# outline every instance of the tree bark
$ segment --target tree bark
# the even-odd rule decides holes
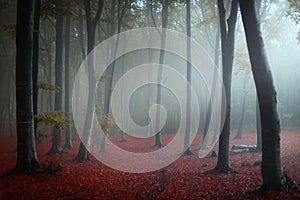
[[[33,99],[32,95],[33,91],[32,84],[32,67],[33,45],[33,10],[34,0],[28,0],[26,1],[22,0],[18,0],[17,5],[17,14],[16,37],[16,98],[17,130],[17,161],[13,172],[22,173],[32,173],[35,167],[37,167],[39,163],[35,152],[34,122],[33,119]]]
[[[230,164],[229,157],[229,149],[230,127],[231,101],[231,88],[232,70],[234,54],[235,36],[235,31],[237,16],[237,0],[232,0],[231,7],[231,12],[226,26],[226,11],[224,7],[224,0],[218,0],[218,5],[220,22],[221,40],[222,53],[223,75],[223,79],[226,95],[226,100],[227,104],[226,111],[225,121],[220,137],[219,144],[218,161],[216,166],[214,170],[220,173],[231,173],[232,171]]]
[[[113,61],[111,69],[107,69],[107,75],[108,75],[105,82],[105,91],[104,110],[104,114],[108,116],[110,111],[109,107],[110,105],[111,96],[113,83],[113,78],[115,71],[115,61]],[[124,0],[124,8],[123,6],[121,10],[121,1],[118,1],[117,20],[118,18],[117,30],[118,35],[121,31],[122,25],[122,23],[126,10],[126,8],[128,4],[128,0]],[[110,14],[111,20],[113,20],[115,16],[115,0],[113,0],[111,4],[111,9]],[[108,136],[104,136],[102,140],[101,149],[101,153],[106,152],[106,147],[105,149],[106,141],[106,137]],[[110,25],[110,29],[109,31],[111,37],[115,32],[113,21],[112,21]],[[114,53],[114,58],[119,45],[118,40],[119,38],[117,36],[117,41]],[[122,136],[121,141],[124,142],[126,141],[124,137],[125,132],[124,134],[122,131]],[[103,145],[103,149],[102,151],[102,147]]]
[[[271,190],[284,190],[285,178],[283,172],[280,156],[280,122],[277,110],[277,96],[274,85],[273,79],[268,60],[265,50],[264,43],[256,9],[255,8],[255,0],[239,0],[242,17],[247,43],[247,45],[257,92],[259,104],[262,130],[262,163],[261,168],[263,183],[259,191],[264,192]]]
[[[205,138],[207,134],[211,120],[212,111],[211,110],[211,105],[212,103],[210,98],[209,101],[207,108],[207,112],[205,118],[205,122],[204,126],[202,144],[204,149],[208,149],[207,148],[208,145],[206,141],[205,143]],[[218,69],[219,67],[219,57],[220,39],[221,39],[220,32],[220,28],[218,28],[216,36],[215,46],[214,59],[215,63],[217,67]],[[213,82],[215,82],[218,74],[216,71],[213,76]],[[217,134],[215,133],[212,141],[216,141],[217,139]],[[214,84],[211,91],[215,91],[216,84]]]
[[[68,112],[69,114],[70,110],[70,24],[71,26],[70,16],[66,16],[66,20],[65,39],[65,84],[65,112],[67,112],[67,113],[66,117],[69,118]],[[64,148],[70,149],[72,148],[71,133],[71,128],[70,124],[68,124],[66,129],[65,136],[65,141]],[[68,0],[67,7],[69,11],[71,7],[71,2],[69,1]]]
[[[236,136],[235,135],[234,139],[242,139],[242,135],[244,126],[244,122],[246,106],[248,91],[246,91],[247,89],[247,75],[245,75],[243,83],[243,92],[244,90],[242,105],[242,109],[241,116],[238,129]]]
[[[186,76],[187,80],[187,93],[186,112],[187,116],[186,117],[186,130],[184,140],[184,155],[191,155],[193,154],[190,148],[190,132],[191,126],[190,128],[191,114],[191,37],[191,17],[190,0],[186,0],[186,22],[187,42],[187,72]]]
[[[81,3],[79,9],[78,14],[80,18],[79,22],[78,35],[80,46],[81,48],[82,60],[84,60],[86,56],[85,44],[83,43],[85,43],[84,38],[83,22],[82,15],[83,17],[82,10],[82,5]]]
[[[162,75],[163,71],[162,65],[164,61],[164,55],[165,53],[163,49],[164,49],[166,44],[165,43],[166,34],[165,30],[162,30],[161,37],[161,47],[159,59],[159,63],[158,74],[157,83],[161,83],[162,79]],[[172,0],[163,0],[161,1],[162,7],[162,12],[161,16],[162,20],[162,27],[163,29],[167,28],[168,16],[168,12],[169,4],[170,4]],[[161,131],[159,131],[155,136],[155,143],[154,147],[156,147],[160,148],[164,146],[162,140],[161,135]],[[159,85],[157,85],[157,91],[156,100],[156,104],[159,105],[161,104],[161,86]],[[156,129],[157,131],[160,125],[160,111],[159,106],[156,115],[157,126]]]
[[[38,79],[39,53],[39,36],[40,18],[40,14],[41,0],[37,0],[35,1],[34,16],[34,21],[33,40],[33,64],[32,69],[33,89],[33,111],[34,115],[37,115],[38,113]],[[35,137],[36,137],[37,122],[34,119]]]
[[[62,110],[62,86],[63,58],[63,16],[59,14],[57,14],[56,19],[56,38],[55,45],[56,43],[56,48],[55,53],[56,51],[55,58],[55,85],[59,87],[60,91],[56,92],[55,95],[55,101],[54,110],[57,111]],[[63,150],[61,146],[61,131],[55,126],[53,131],[52,142],[52,146],[48,154],[52,154],[61,153]],[[62,3],[58,1],[56,5],[58,9],[62,7]]]
[[[96,81],[94,74],[94,68],[93,59],[89,59],[88,62],[89,62],[87,70],[88,76],[89,87],[88,96],[87,115],[84,124],[84,132],[82,136],[82,142],[81,140],[79,151],[75,159],[75,160],[84,161],[90,160],[88,150],[85,146],[89,146],[89,143],[91,135],[93,118],[94,118],[95,104]],[[100,18],[103,8],[103,0],[98,0],[98,6],[96,14],[94,18],[92,18],[92,13],[90,4],[90,0],[84,0],[86,19],[88,37],[87,46],[88,46],[87,50],[87,54],[88,54],[93,50],[95,42],[95,29],[98,22]]]

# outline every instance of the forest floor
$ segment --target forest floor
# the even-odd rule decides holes
[[[46,155],[51,146],[51,138],[42,138],[38,140],[37,145],[38,156],[43,166],[49,166],[53,168],[58,168],[62,171],[53,174],[45,173],[37,173],[33,176],[27,175],[20,175],[6,174],[12,169],[15,164],[16,158],[16,138],[5,137],[0,139],[0,199],[300,199],[300,193],[296,189],[286,193],[274,192],[261,196],[246,193],[259,188],[262,183],[260,168],[261,153],[244,153],[231,155],[230,159],[232,167],[237,173],[227,175],[214,173],[205,173],[216,166],[217,158],[208,156],[202,159],[198,158],[197,149],[201,143],[201,135],[194,140],[191,149],[197,155],[183,156],[173,163],[162,170],[140,174],[136,174],[121,172],[110,168],[101,163],[94,158],[88,162],[78,162],[73,160],[77,153],[80,140],[76,138],[73,139],[74,148],[62,154],[50,156]],[[282,148],[281,152],[282,162],[285,172],[294,180],[299,188],[300,182],[300,131],[281,132],[281,144]],[[231,145],[236,144],[256,145],[256,134],[244,133],[242,139],[235,140],[231,140]],[[129,138],[126,144],[133,148],[137,146],[135,139]],[[125,143],[120,143],[120,136],[115,136],[110,139],[121,145],[125,145]],[[153,140],[149,141],[143,145],[153,146]],[[167,141],[169,136],[163,134],[163,140]]]

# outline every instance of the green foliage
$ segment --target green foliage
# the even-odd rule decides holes
[[[46,83],[40,83],[39,85],[38,83],[38,88],[41,89],[52,91],[59,92],[61,91],[61,88],[57,86]]]
[[[47,112],[41,113],[37,115],[35,115],[35,120],[37,120],[37,124],[40,125],[53,125],[62,130],[65,129],[66,129],[67,125],[73,121],[69,119],[68,120],[68,116],[72,115],[62,110],[58,110],[60,111]]]
[[[105,114],[99,106],[96,106],[96,110],[97,116],[98,121],[101,126],[102,129],[107,136],[109,132],[109,130],[114,129],[118,129],[118,127],[115,121],[113,116],[111,115],[113,114]]]
[[[104,74],[100,77],[99,82],[105,82],[106,79],[108,79],[112,78],[112,75],[110,75]]]
[[[36,169],[36,172],[52,174],[52,175],[56,175],[58,172],[62,172],[63,171],[65,167],[64,168],[63,161],[60,159],[53,159],[49,160],[46,160],[46,162],[42,164],[42,166],[40,168]]]
[[[236,48],[235,53],[235,59],[234,61],[237,68],[234,73],[234,75],[238,75],[240,73],[244,73],[246,75],[251,75],[251,66],[248,54],[244,48]]]
[[[289,120],[293,118],[294,114],[292,113],[287,113],[289,114],[284,114],[282,118],[284,119],[282,120]]]

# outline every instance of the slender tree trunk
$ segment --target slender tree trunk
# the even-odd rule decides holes
[[[81,49],[82,59],[84,60],[86,56],[85,44],[84,39],[83,21],[82,16],[83,16],[82,11],[82,5],[80,4],[78,15],[80,16],[79,25],[78,31],[79,33],[78,32],[79,41]]]
[[[247,88],[247,76],[245,75],[243,83],[243,92],[244,92],[243,96],[242,109],[241,116],[238,129],[237,134],[234,138],[235,139],[241,139],[242,137],[243,130],[244,126],[244,120],[245,116],[246,104],[248,92],[247,90],[246,92]]]
[[[16,38],[16,98],[17,130],[17,161],[15,166],[14,171],[18,173],[32,173],[35,167],[37,167],[39,163],[36,154],[32,152],[33,149],[35,153],[34,121],[33,120],[33,99],[32,95],[33,91],[32,84],[32,66],[33,44],[33,10],[34,0],[28,0],[26,1],[22,0],[18,0],[17,5],[17,15]]]
[[[191,12],[190,5],[190,0],[186,0],[186,22],[187,40],[187,76],[186,74],[187,80],[187,94],[186,115],[187,113],[186,120],[186,130],[184,140],[184,154],[187,155],[191,155],[193,154],[190,148],[190,133],[191,129],[190,125],[191,121],[191,37],[191,15],[190,10]]]
[[[87,147],[89,146],[94,116],[95,106],[96,78],[95,80],[94,71],[94,63],[93,59],[88,59],[88,64],[87,71],[89,86],[88,96],[87,111],[87,115],[84,123],[84,127],[82,135],[82,140],[80,144],[79,151],[75,159],[75,160],[84,161],[90,160],[90,159]],[[88,46],[87,53],[88,54],[93,50],[95,42],[95,29],[101,15],[103,7],[103,0],[98,0],[98,6],[96,14],[94,18],[92,18],[92,13],[90,4],[90,0],[84,0],[86,19],[88,37],[87,46]],[[90,57],[93,58],[93,56]]]
[[[235,31],[237,15],[237,0],[232,0],[231,7],[231,12],[226,26],[226,11],[224,7],[224,3],[223,0],[218,0],[218,5],[220,21],[221,41],[222,52],[223,74],[223,79],[226,95],[226,101],[227,103],[225,121],[220,137],[219,144],[218,161],[217,165],[214,170],[221,173],[228,173],[232,172],[229,159],[229,150],[230,128],[231,101],[231,86],[232,70],[234,54],[235,36]]]
[[[207,112],[205,118],[205,123],[204,127],[203,134],[202,144],[204,149],[207,149],[207,142],[205,142],[205,138],[207,134],[211,120],[211,105],[212,103],[210,98],[209,101]],[[219,67],[219,57],[220,39],[220,29],[219,27],[216,36],[215,47],[215,51],[214,60],[217,67],[218,69]],[[216,71],[213,76],[213,82],[215,82],[217,78],[218,74]],[[217,139],[217,134],[215,133],[212,141],[216,141]],[[214,84],[211,91],[215,91],[216,84]]]
[[[170,2],[167,0],[163,0],[162,3],[162,27],[163,29],[161,35],[161,47],[159,59],[159,63],[158,74],[157,83],[161,83],[162,81],[162,76],[163,70],[162,65],[164,62],[164,57],[165,53],[163,49],[165,49],[166,44],[166,31],[164,30],[167,26],[168,18],[168,9]],[[161,135],[161,131],[159,131],[155,136],[155,143],[154,147],[156,147],[160,148],[165,145],[163,145]],[[161,104],[161,86],[159,85],[157,85],[157,95],[156,104],[159,105]],[[158,130],[160,126],[160,108],[158,107],[156,115],[156,123],[157,121],[156,127],[157,125],[156,130]]]
[[[105,95],[104,108],[104,112],[108,117],[110,109],[109,108],[111,97],[113,82],[113,78],[115,71],[115,61],[113,61],[112,66],[110,70],[107,70],[108,76],[105,83]],[[124,6],[121,10],[121,1],[118,1],[118,14],[117,19],[118,17],[117,33],[119,34],[121,31],[122,21],[125,14],[126,8],[128,4],[128,0],[125,0],[124,5]],[[114,19],[115,15],[115,0],[113,0],[111,4],[111,11],[110,16],[111,14],[111,20]],[[101,152],[106,152],[106,147],[105,149],[106,141],[106,137],[108,136],[104,136],[102,140],[101,148]],[[110,36],[114,35],[115,30],[113,22],[110,25]],[[114,58],[119,45],[118,40],[119,38],[117,38],[117,41],[114,53]],[[124,138],[124,133],[122,133],[122,137],[121,141],[123,142],[127,141]],[[102,147],[103,145],[103,149],[102,151]]]
[[[100,153],[106,153],[106,142],[107,136],[105,136],[107,135],[103,136],[101,140],[101,144]]]
[[[39,53],[39,37],[40,17],[40,12],[41,0],[37,0],[35,1],[34,16],[34,22],[33,41],[33,64],[32,69],[33,89],[33,109],[34,115],[37,115],[38,113],[38,79]],[[35,138],[36,136],[37,122],[34,119],[35,134]]]
[[[63,68],[62,70],[63,58],[62,60],[63,54],[63,17],[59,14],[56,18],[56,44],[55,65],[55,85],[59,87],[60,91],[56,92],[55,95],[55,111],[63,110],[62,109],[62,74]],[[52,154],[61,153],[63,150],[61,146],[61,132],[58,127],[55,126],[54,129],[52,139],[52,146],[50,152],[49,150],[49,154]],[[58,7],[58,9],[62,7],[61,2],[58,2],[56,6]]]
[[[51,86],[52,82],[52,77],[51,79],[52,71],[52,55],[49,49],[47,54],[48,64],[48,71],[49,75],[48,80],[48,84],[50,84]],[[50,91],[49,89],[48,94],[48,99],[49,107],[49,111],[53,111],[54,110],[53,99],[53,91]]]
[[[113,61],[110,68],[106,69],[107,76],[105,80],[105,85],[104,104],[104,113],[105,115],[109,115],[110,107],[110,100],[112,88],[113,78],[114,71],[115,65],[115,61]],[[110,14],[110,23],[108,23],[108,28],[109,36],[111,36],[115,34],[115,26],[114,22],[115,16],[115,1],[117,0],[113,0],[111,1]],[[115,56],[115,55],[116,50],[113,55],[111,56]],[[106,134],[108,134],[107,132]],[[117,50],[117,47],[116,48]]]
[[[124,5],[124,6],[121,11],[120,6],[120,2],[122,1],[119,1],[118,14],[118,33],[122,32],[121,31],[122,21],[124,21],[124,19],[128,3],[128,0],[125,0]],[[121,130],[121,140],[119,141],[123,142],[127,142],[127,140],[125,138],[126,133],[125,132]],[[122,60],[122,74],[126,73],[125,72],[124,65],[124,57]],[[121,91],[123,94],[124,89],[124,85],[122,85]],[[126,121],[125,123],[126,120],[122,120],[125,122],[124,125],[125,125]],[[122,98],[120,102],[124,102],[122,100]],[[123,95],[124,94],[120,95],[123,96]],[[123,107],[122,108],[123,110]]]
[[[52,85],[52,50],[51,46],[52,46],[50,39],[50,36],[48,36],[47,29],[47,25],[45,20],[43,20],[42,23],[44,35],[45,41],[45,45],[47,49],[46,48],[47,55],[47,59],[48,69],[47,74],[48,74],[47,78],[48,84]],[[53,91],[48,90],[48,100],[49,106],[48,111],[52,111],[54,110],[53,99]]]
[[[242,17],[247,43],[248,50],[252,68],[252,70],[256,86],[260,110],[262,135],[262,162],[261,169],[263,181],[263,184],[259,190],[259,192],[265,192],[271,190],[283,190],[286,182],[281,163],[280,152],[280,122],[277,110],[277,96],[274,85],[273,79],[265,49],[260,25],[255,7],[255,0],[239,0]]]
[[[65,41],[65,85],[65,112],[69,113],[70,111],[70,27],[71,23],[70,20],[70,16],[67,16],[66,19]],[[70,124],[68,124],[66,129],[65,136],[65,141],[64,148],[72,149],[71,132],[71,128]],[[71,7],[71,3],[69,0],[67,7],[69,11]],[[66,117],[69,118],[69,116],[67,113]]]

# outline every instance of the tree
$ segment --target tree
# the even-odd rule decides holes
[[[61,1],[56,1],[56,27],[55,25],[56,33],[56,38],[55,45],[56,43],[55,55],[55,85],[60,88],[60,91],[56,92],[55,95],[55,111],[63,110],[62,109],[62,86],[63,56],[63,17],[61,13],[60,12],[63,6]],[[52,139],[52,146],[50,151],[48,152],[51,154],[61,153],[63,150],[61,146],[61,132],[58,127],[55,126],[54,129]]]
[[[107,117],[107,121],[109,119],[110,107],[110,103],[113,84],[113,78],[115,71],[116,62],[114,60],[111,66],[113,67],[107,69],[106,73],[107,73],[105,84],[104,106],[104,113]],[[122,23],[123,19],[125,15],[128,3],[128,0],[125,0],[123,6],[121,6],[121,2],[123,2],[119,0],[118,2],[117,17],[117,34],[121,33]],[[112,1],[111,5],[110,14],[111,21],[109,24],[109,36],[112,36],[115,32],[114,22],[115,12],[115,1]],[[106,135],[102,137],[102,138],[100,151],[104,153],[105,151],[106,153],[106,139],[107,135]],[[119,38],[117,36],[117,41],[116,45],[115,50],[113,53],[114,59],[118,48],[119,44],[118,42]],[[124,137],[124,133],[122,133],[122,140],[125,141]],[[109,125],[108,121],[107,122]]]
[[[277,109],[277,96],[273,81],[273,79],[268,60],[265,50],[263,36],[262,36],[260,24],[258,18],[257,12],[255,8],[255,0],[239,0],[242,17],[250,60],[253,74],[257,91],[261,119],[262,141],[262,161],[261,168],[263,183],[261,187],[258,191],[261,192],[266,192],[270,190],[277,190],[282,191],[287,181],[282,168],[280,154],[280,122]]]
[[[68,15],[66,16],[66,20],[65,39],[65,58],[64,62],[65,66],[65,112],[69,113],[70,111],[70,26],[71,22],[70,19],[70,15]],[[72,149],[71,134],[70,125],[68,124],[66,129],[65,138],[65,143],[64,148]],[[67,4],[67,8],[69,11],[71,7],[71,3],[69,0]]]
[[[17,5],[17,14],[16,37],[16,100],[17,108],[16,106],[17,120],[17,161],[15,166],[14,171],[20,173],[32,173],[35,167],[39,166],[39,162],[37,156],[35,146],[34,128],[33,113],[33,99],[32,94],[33,90],[32,85],[32,66],[33,44],[33,10],[34,0],[28,0],[26,1],[22,0],[18,0]]]
[[[250,91],[250,90],[251,89],[247,88],[247,84],[249,77],[247,76],[247,72],[246,72],[244,77],[243,84],[243,94],[244,92],[242,99],[243,99],[242,102],[242,109],[241,116],[237,132],[236,137],[235,135],[234,139],[242,139],[242,135],[244,126],[244,121],[247,102],[247,98],[248,94]]]
[[[38,76],[39,56],[39,36],[40,18],[40,14],[41,0],[37,0],[35,1],[34,14],[34,22],[33,41],[34,39],[33,46],[33,64],[32,68],[33,88],[33,109],[34,115],[37,115],[38,113]],[[35,120],[34,124],[35,128],[35,132],[36,132],[37,124]]]
[[[184,150],[185,148],[184,154],[187,155],[191,155],[193,154],[190,148],[190,132],[191,126],[190,128],[191,114],[191,85],[190,87],[191,81],[191,37],[191,17],[190,0],[186,0],[186,22],[187,42],[187,58],[188,56],[187,63],[187,75],[186,73],[187,81],[187,97],[186,110],[187,108],[186,114],[187,112],[186,121],[186,131],[184,141]]]
[[[205,33],[204,37],[208,38],[208,46],[212,48],[214,52],[214,61],[216,65],[217,68],[219,68],[220,58],[220,42],[221,38],[220,31],[220,27],[218,23],[217,25],[218,14],[216,10],[215,3],[209,0],[206,4],[204,1],[199,1],[200,5],[201,14],[203,15],[202,18],[202,22],[200,22],[200,24],[202,23],[204,27],[204,31]],[[203,137],[202,141],[201,148],[206,149],[209,144],[208,145],[208,140],[205,141],[206,136],[209,128],[210,122],[211,124],[212,108],[211,109],[212,104],[211,99],[209,99],[208,102],[206,114],[204,115],[205,121],[203,129]],[[215,72],[213,76],[213,82],[215,82],[217,77],[218,72]],[[214,138],[213,140],[214,142],[217,138],[217,134],[214,134]],[[211,91],[215,91],[216,84],[215,86],[214,84]],[[216,32],[215,36],[212,34]],[[209,21],[209,23],[206,22]],[[214,26],[211,25],[214,24]],[[217,29],[216,31],[214,30]]]
[[[227,107],[226,108],[225,122],[220,136],[219,143],[218,161],[216,166],[214,170],[221,173],[228,173],[232,172],[229,159],[229,149],[230,127],[231,101],[231,88],[232,70],[234,54],[235,36],[235,31],[237,16],[237,0],[232,0],[231,5],[231,11],[229,17],[226,23],[226,11],[224,5],[224,0],[218,0],[219,18],[220,22],[221,40],[222,55],[223,73],[223,79],[226,95],[226,103]]]
[[[159,58],[159,63],[158,74],[157,83],[161,83],[162,81],[162,74],[163,70],[162,65],[164,61],[164,57],[165,53],[164,50],[166,43],[165,45],[166,31],[163,29],[167,28],[168,18],[168,11],[169,7],[173,0],[161,0],[160,2],[162,6],[162,10],[161,17],[162,23],[161,42],[161,46]],[[161,135],[161,131],[159,131],[155,136],[155,143],[154,147],[156,147],[161,148],[163,145]],[[157,87],[156,104],[159,105],[161,104],[161,87],[159,84]],[[158,109],[156,113],[156,123],[157,121],[156,127],[157,125],[156,130],[158,130],[160,126],[160,107],[158,107]]]
[[[87,68],[89,87],[88,95],[87,114],[84,124],[83,134],[82,136],[82,140],[80,144],[79,151],[75,159],[75,160],[84,161],[90,160],[88,151],[85,145],[87,145],[89,142],[91,134],[92,124],[93,119],[95,110],[95,99],[96,83],[96,79],[94,76],[94,68],[92,59],[89,59],[89,65]],[[96,27],[101,15],[103,8],[103,0],[98,0],[98,4],[96,14],[94,18],[92,18],[92,12],[90,2],[91,4],[90,0],[84,0],[85,11],[86,17],[87,32],[88,36],[87,43],[87,54],[88,54],[93,50],[95,42],[95,33]]]

